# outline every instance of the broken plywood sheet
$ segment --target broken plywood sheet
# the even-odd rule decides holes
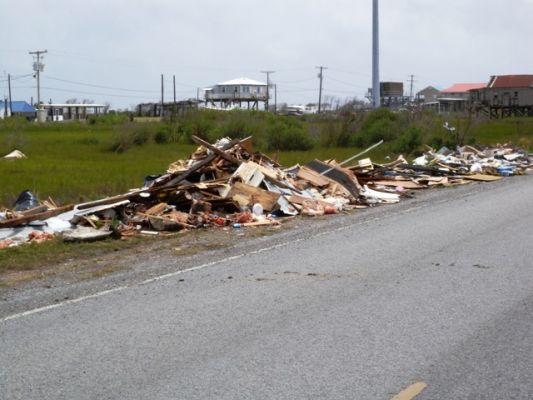
[[[477,181],[488,182],[501,180],[502,178],[501,176],[497,176],[482,174],[473,174],[475,175],[471,175],[463,176],[462,179]]]
[[[347,173],[348,171],[338,167],[335,167],[331,170],[332,166],[323,162],[319,160],[314,160],[307,164],[307,167],[321,174],[327,172],[323,175],[341,184],[355,199],[359,196],[359,192],[358,183],[356,178],[354,174],[349,170],[350,174]]]
[[[280,197],[280,193],[273,193],[263,189],[250,186],[240,182],[236,182],[231,189],[227,197],[237,201],[240,205],[251,206],[256,203],[260,203],[265,211],[274,211],[277,207],[277,202]]]
[[[241,182],[250,186],[259,187],[265,176],[259,169],[259,165],[252,162],[245,162],[247,163],[242,163],[232,176],[230,179],[230,184],[234,182]]]
[[[329,185],[330,181],[325,177],[312,169],[305,166],[303,166],[298,170],[297,177],[304,180],[309,182],[313,185],[317,187],[324,187]]]
[[[425,186],[409,180],[377,180],[369,182],[369,184],[387,186],[396,187],[400,186],[404,188],[405,189],[423,189],[427,187]]]

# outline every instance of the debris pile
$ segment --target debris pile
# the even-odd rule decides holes
[[[186,160],[179,160],[171,164],[165,174],[147,176],[142,188],[132,190],[127,193],[87,203],[59,207],[50,200],[41,204],[28,192],[22,193],[13,209],[0,213],[0,248],[10,247],[22,242],[48,240],[61,233],[65,241],[91,241],[111,237],[119,238],[142,234],[158,235],[164,232],[209,227],[245,227],[279,225],[281,218],[301,215],[318,216],[338,213],[344,210],[364,208],[380,203],[390,204],[399,202],[402,197],[412,196],[413,190],[439,185],[445,186],[468,183],[473,180],[488,181],[500,179],[499,175],[511,175],[525,173],[531,165],[529,155],[511,147],[502,147],[480,150],[468,145],[453,152],[445,148],[435,152],[433,148],[410,164],[402,157],[388,164],[375,164],[368,158],[360,160],[353,167],[342,167],[357,156],[343,162],[314,160],[306,165],[283,169],[276,161],[261,153],[253,152],[251,138],[230,140],[225,137],[213,145],[197,137],[192,137],[201,146]]]

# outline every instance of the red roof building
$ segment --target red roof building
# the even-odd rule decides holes
[[[492,76],[487,87],[470,92],[474,108],[485,111],[491,118],[500,118],[514,116],[533,116],[533,75],[499,75],[501,76]]]
[[[533,87],[533,75],[502,75],[500,76],[493,76],[487,87],[490,88],[526,88]]]
[[[479,89],[487,87],[487,83],[459,83],[441,91],[441,93],[445,94],[448,93],[467,93],[471,90]]]

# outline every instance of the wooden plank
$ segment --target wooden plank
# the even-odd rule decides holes
[[[482,174],[476,174],[472,175],[468,175],[460,177],[467,180],[477,181],[488,182],[501,180],[502,178],[501,176],[497,176]]]
[[[111,204],[117,203],[128,200],[133,197],[138,195],[143,192],[148,192],[148,190],[143,190],[139,189],[128,193],[102,199],[77,205],[76,208],[78,210],[83,210],[99,206],[103,206]]]
[[[210,150],[214,153],[228,161],[237,165],[241,165],[241,161],[231,155],[226,153],[225,151],[218,148],[217,147],[212,145],[206,141],[192,134],[191,139],[195,142],[203,146]],[[241,142],[246,140],[247,139],[243,139]]]
[[[228,195],[228,198],[231,198],[240,203],[244,202],[248,203],[245,205],[251,206],[256,203],[260,203],[265,211],[273,211],[277,206],[277,202],[281,194],[267,191],[263,189],[254,187],[238,182],[236,182],[233,186]]]
[[[375,181],[370,181],[368,184],[387,186],[391,186],[395,187],[400,186],[406,189],[423,189],[427,187],[425,186],[411,181],[393,180],[377,180]]]
[[[297,174],[297,178],[303,179],[309,182],[314,186],[319,187],[324,187],[329,185],[330,181],[321,175],[317,172],[305,166],[301,166]]]
[[[309,202],[317,204],[323,206],[323,207],[328,206],[332,206],[332,204],[319,199],[314,199],[298,195],[293,195],[284,197],[291,203],[297,205],[302,205],[305,203],[309,203]]]
[[[22,225],[38,220],[45,220],[71,210],[74,208],[74,205],[66,205],[68,206],[59,207],[55,209],[31,215],[21,217],[13,219],[5,220],[0,221],[0,228],[16,227]]]

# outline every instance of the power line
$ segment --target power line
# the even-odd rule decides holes
[[[93,95],[104,96],[114,97],[127,98],[133,98],[146,99],[146,96],[142,96],[125,94],[116,94],[106,93],[92,92],[88,92],[58,88],[48,87],[43,87],[43,89],[54,91],[70,93],[81,94]],[[27,88],[31,88],[29,87],[24,87]]]
[[[358,85],[344,81],[333,78],[328,75],[328,80],[330,80],[335,82],[340,83],[344,85],[352,86],[358,88],[366,89],[366,87],[364,86]]]
[[[81,82],[69,80],[53,77],[48,76],[47,79],[67,83],[75,84],[75,85],[91,87],[98,88],[113,90],[124,91],[128,92],[151,93],[159,93],[159,91],[157,90],[142,90],[122,88],[106,86],[102,85],[92,84]]]

